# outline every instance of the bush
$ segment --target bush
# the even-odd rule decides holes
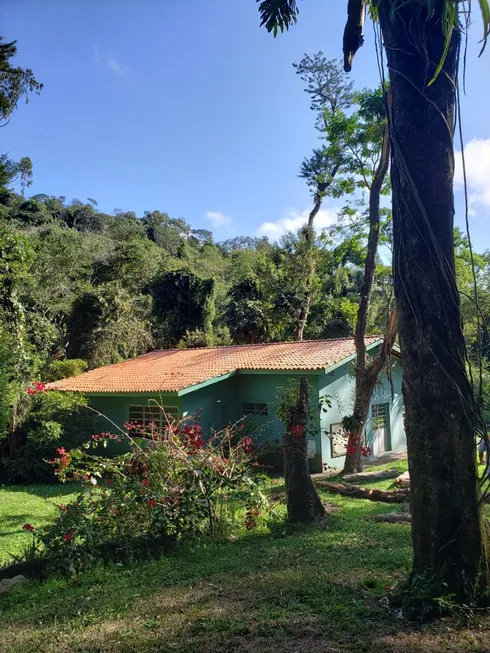
[[[84,372],[88,369],[88,363],[82,359],[69,359],[67,360],[57,360],[52,362],[48,367],[44,375],[46,381],[51,382],[70,377],[77,376]]]
[[[54,456],[56,448],[61,446],[68,448],[80,446],[93,433],[94,414],[87,406],[88,402],[84,397],[75,393],[37,390],[31,390],[31,405],[29,414],[24,427],[27,435],[27,446],[30,452],[42,456]],[[38,386],[42,387],[42,384],[34,384]]]
[[[81,551],[92,557],[95,551],[107,550],[108,542],[120,553],[121,547],[134,554],[134,540],[177,545],[192,538],[229,533],[230,527],[237,527],[237,511],[242,510],[244,527],[250,530],[257,526],[257,517],[266,501],[261,489],[262,477],[256,473],[258,467],[251,437],[236,438],[229,429],[214,435],[205,443],[201,426],[197,423],[186,420],[160,429],[153,426],[128,425],[128,432],[118,435],[107,433],[96,435],[81,448],[68,451],[59,447],[57,458],[52,461],[59,479],[81,481],[83,488],[76,501],[68,506],[60,506],[60,515],[51,527],[43,531],[32,530],[40,554],[69,561],[70,568],[83,558]],[[130,452],[115,458],[103,457],[96,449],[107,446],[109,440],[128,440]]]
[[[27,455],[25,449],[20,451],[18,456],[11,458],[4,457],[0,458],[0,484],[6,484],[10,485],[19,484],[57,483],[58,479],[54,473],[52,467],[40,458]]]

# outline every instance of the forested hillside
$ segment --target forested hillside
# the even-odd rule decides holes
[[[1,198],[1,250],[3,263],[2,282],[5,316],[12,325],[4,337],[21,337],[13,323],[21,325],[32,378],[42,375],[52,361],[68,358],[82,358],[92,367],[119,361],[155,348],[272,341],[291,339],[301,299],[302,285],[297,271],[301,264],[301,234],[290,234],[277,244],[262,238],[239,237],[215,244],[211,232],[194,229],[181,218],[171,218],[161,211],[147,211],[143,217],[130,212],[100,213],[94,200],[85,203],[41,195],[25,198],[4,188]],[[317,240],[319,263],[315,280],[318,289],[305,333],[306,339],[351,335],[356,309],[362,246],[359,239],[344,240],[335,246],[323,235]]]

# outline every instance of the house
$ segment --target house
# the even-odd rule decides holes
[[[107,366],[49,384],[47,388],[83,393],[101,416],[96,419],[96,432],[111,430],[128,422],[161,421],[165,419],[156,403],[163,407],[166,412],[183,417],[190,417],[198,413],[205,432],[222,428],[243,418],[250,423],[262,442],[282,438],[284,426],[277,417],[278,389],[294,379],[297,383],[304,374],[309,379],[311,408],[317,407],[322,397],[328,397],[331,405],[326,412],[318,411],[317,427],[307,443],[312,471],[321,471],[324,465],[343,466],[346,445],[342,439],[341,419],[352,412],[354,393],[353,362],[355,358],[355,346],[352,338],[337,339],[160,351],[154,351],[120,363]],[[373,395],[365,442],[376,455],[389,451],[403,450],[406,446],[401,389],[401,363],[398,350],[393,353],[390,383],[384,371]],[[367,344],[368,353],[375,354],[382,341],[377,337],[370,337]]]

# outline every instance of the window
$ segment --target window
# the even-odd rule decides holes
[[[243,403],[242,406],[242,413],[244,416],[251,415],[263,415],[267,416],[268,410],[267,404],[263,403]]]
[[[146,426],[153,424],[158,428],[161,428],[178,417],[178,408],[174,406],[167,406],[161,407],[154,404],[153,405],[137,406],[129,406],[129,422]]]
[[[386,404],[372,404],[372,426],[373,430],[382,429],[386,428],[387,424],[387,411]]]
[[[341,457],[346,455],[347,438],[341,423],[334,423],[330,425],[331,456],[331,458]]]

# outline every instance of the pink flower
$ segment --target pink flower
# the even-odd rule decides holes
[[[66,505],[63,504],[59,504],[58,507],[60,510],[65,511],[68,509]]]

